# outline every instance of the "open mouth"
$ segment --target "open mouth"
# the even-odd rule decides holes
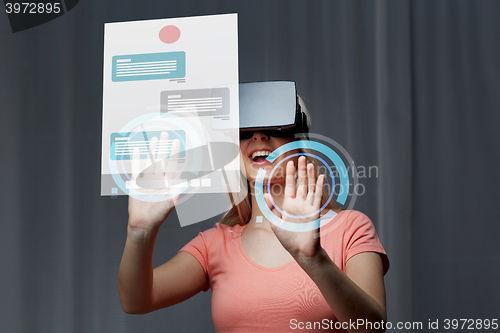
[[[249,157],[253,164],[258,164],[271,163],[265,159],[270,155],[271,151],[267,150],[256,150],[252,152],[252,153]]]

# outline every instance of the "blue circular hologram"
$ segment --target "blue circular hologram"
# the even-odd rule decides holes
[[[125,177],[130,181],[132,180],[126,169],[124,165],[124,156],[122,155],[120,159],[121,163],[122,171]],[[176,131],[174,131],[174,133],[176,137],[180,142],[181,143],[181,147],[186,147],[186,143],[185,140],[182,139]],[[180,174],[184,171],[185,171],[186,166],[184,163],[183,168],[179,174],[178,174],[174,180],[180,178]],[[156,126],[148,126],[142,129],[145,131],[152,127],[154,128]],[[138,133],[134,133],[133,135],[138,135]],[[167,157],[167,158],[170,157],[170,153]],[[132,137],[133,136],[129,137],[132,138]]]
[[[136,127],[149,121],[152,121],[156,119],[161,122],[167,121],[176,125],[186,131],[186,138],[189,137],[195,146],[200,145],[200,139],[193,127],[185,120],[176,116],[168,114],[162,115],[161,117],[156,113],[151,113],[145,115],[139,116],[123,126],[120,132],[130,132]],[[127,195],[132,195],[126,185],[126,183],[122,177],[117,164],[119,160],[123,169],[123,159],[114,161],[109,158],[109,164],[111,175],[117,186]],[[183,193],[189,186],[189,183],[188,186],[182,189],[180,193],[173,191],[173,193],[169,194],[164,197],[155,195],[140,194],[139,199],[143,201],[154,202],[167,200],[171,197],[176,196]],[[194,163],[200,164],[202,161],[194,161]],[[127,173],[125,171],[127,179],[130,179]],[[194,133],[197,135],[190,135],[190,133]],[[185,169],[185,165],[183,169]]]
[[[347,169],[343,161],[337,153],[330,148],[325,145],[318,142],[305,140],[300,140],[291,142],[279,147],[272,152],[266,159],[267,160],[272,163],[276,158],[285,153],[291,150],[298,149],[310,149],[315,150],[320,152],[329,158],[334,164],[339,172],[341,190],[337,199],[338,203],[344,204],[347,199],[348,192],[349,186],[349,181]],[[342,190],[346,188],[346,191]]]
[[[346,188],[346,191],[341,191],[336,201],[344,205],[347,198],[349,183],[347,170],[344,163],[337,153],[323,144],[317,142],[305,140],[300,140],[288,143],[275,149],[266,159],[271,163],[281,155],[291,150],[298,149],[309,149],[319,151],[330,159],[334,164],[339,172],[340,183],[341,189]],[[263,214],[269,221],[279,227],[289,231],[300,232],[315,230],[321,226],[321,220],[330,220],[338,214],[331,210],[321,218],[319,218],[313,221],[304,223],[290,223],[274,215],[267,205],[263,195],[263,181],[266,173],[264,169],[259,168],[256,179],[255,186],[255,194],[257,203]]]
[[[285,161],[293,157],[298,156],[308,156],[316,158],[319,160],[329,169],[329,167],[323,159],[315,155],[307,153],[296,153],[285,158],[278,163],[273,169],[268,179],[267,188],[268,193],[271,193],[270,188],[271,179],[277,167]],[[333,196],[334,191],[331,191],[329,198],[325,204],[321,208],[314,212],[308,215],[302,216],[297,216],[285,213],[276,205],[270,194],[270,198],[274,208],[276,208],[281,214],[289,217],[298,218],[305,218],[313,216],[317,214],[323,210],[328,204],[331,200]],[[333,185],[333,189],[335,186],[335,180],[333,174],[330,168],[330,176],[332,179]]]

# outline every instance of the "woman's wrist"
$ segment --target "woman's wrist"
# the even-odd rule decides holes
[[[298,264],[307,272],[313,272],[319,270],[326,265],[333,263],[328,255],[325,250],[321,247],[316,253],[316,254],[310,257],[299,257],[295,258]]]
[[[145,223],[141,223],[137,221],[133,221],[132,224],[129,218],[129,222],[127,228],[127,235],[135,239],[142,240],[146,240],[156,236],[158,232],[159,227],[152,227],[148,225]]]

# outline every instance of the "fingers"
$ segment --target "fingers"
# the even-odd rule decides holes
[[[307,175],[308,193],[308,197],[310,194],[314,194],[316,186],[316,181],[314,165],[311,163],[310,162],[307,166]]]
[[[155,160],[155,168],[154,173],[157,174],[164,174],[165,170],[165,165],[167,156],[168,148],[168,139],[169,137],[167,132],[163,131],[160,135],[160,139],[158,143],[157,152],[157,156]],[[153,154],[154,156],[154,152],[153,150]]]
[[[158,138],[156,137],[152,137],[154,138],[151,138],[148,148],[148,155],[145,169],[152,165],[156,160],[156,156],[158,143]]]
[[[135,181],[136,181],[141,171],[140,168],[141,159],[140,161],[140,152],[138,147],[136,147],[133,149],[132,160],[132,180]]]
[[[314,195],[313,206],[317,208],[319,208],[321,205],[323,193],[323,188],[325,177],[325,175],[320,175],[316,183],[316,187]]]
[[[297,197],[301,198],[305,200],[307,195],[307,174],[306,159],[304,156],[300,156],[298,160],[298,182],[297,193]]]
[[[170,157],[165,160],[166,161],[165,172],[165,179],[168,180],[168,178],[173,179],[177,170],[178,163],[178,159],[180,148],[180,143],[179,139],[174,139],[171,145],[170,155]]]
[[[169,148],[169,143],[168,141],[169,137],[168,132],[164,131],[160,133],[160,139],[158,145],[157,161],[163,159],[167,157],[167,153]]]
[[[285,182],[286,180],[285,187],[285,198],[295,198],[296,191],[295,182],[295,169],[293,161],[289,161],[287,164],[286,169],[286,175]]]
[[[319,175],[316,179],[316,170],[313,163],[306,163],[306,158],[302,156],[298,159],[297,182],[297,187],[295,187],[295,169],[293,161],[288,161],[286,168],[286,179],[284,200],[294,200],[292,205],[299,205],[303,202],[315,209],[320,208],[323,196],[323,188],[325,179],[325,175]],[[270,205],[269,209],[273,209]]]
[[[325,176],[321,175],[316,179],[315,169],[314,164],[310,163],[306,164],[306,157],[300,156],[298,163],[298,178],[297,197],[302,198],[310,204],[315,207],[319,207],[321,204]],[[287,170],[287,176],[288,174],[288,168]]]

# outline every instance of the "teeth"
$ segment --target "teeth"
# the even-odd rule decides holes
[[[269,156],[270,154],[270,152],[268,151],[257,151],[253,153],[251,157],[253,159],[255,159],[255,157],[262,156]]]

